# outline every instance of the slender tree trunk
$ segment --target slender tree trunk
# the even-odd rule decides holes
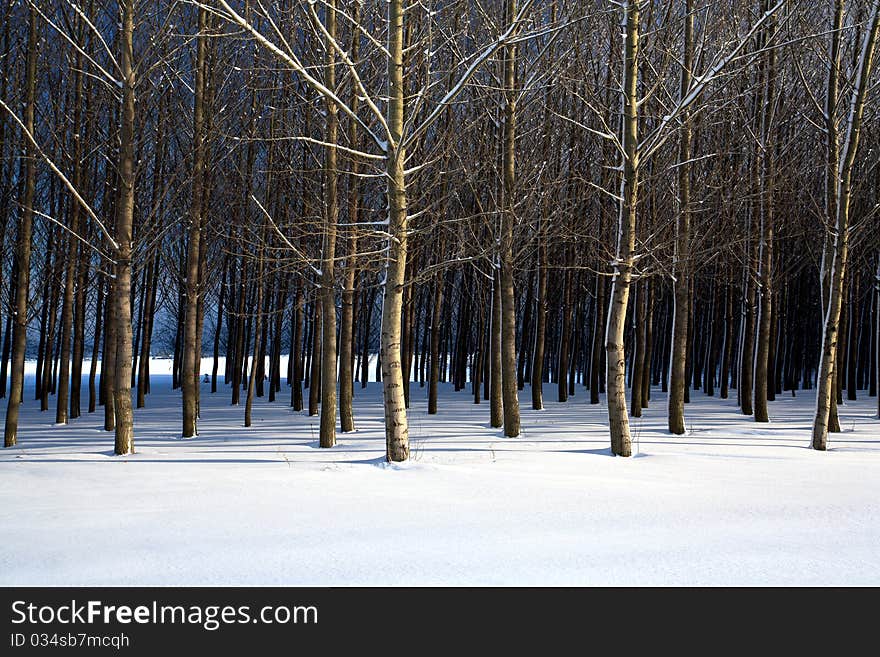
[[[738,385],[738,391],[743,415],[753,415],[752,393],[754,382],[755,319],[756,291],[756,286],[752,275],[753,263],[757,258],[757,241],[746,248],[748,256],[745,266],[744,283],[745,288],[742,348],[740,359],[740,373]]]
[[[145,404],[145,396],[148,390],[149,364],[151,349],[152,330],[158,279],[158,256],[151,259],[145,278],[149,283],[149,289],[145,296],[145,302],[146,306],[143,313],[142,330],[142,340],[141,357],[137,380],[137,397],[136,408],[143,408]]]
[[[631,438],[626,403],[626,364],[624,338],[627,311],[634,260],[639,166],[637,88],[640,9],[638,3],[628,3],[624,6],[625,24],[625,51],[622,92],[623,98],[622,137],[623,151],[620,212],[619,217],[617,251],[609,315],[606,334],[608,408],[612,454],[631,457]]]
[[[213,341],[213,360],[211,382],[211,392],[216,394],[219,363],[219,359],[220,343],[222,328],[223,315],[225,308],[227,281],[228,267],[228,256],[224,258],[222,269],[222,278],[219,290],[218,306],[216,322]],[[229,355],[227,348],[227,358]]]
[[[840,315],[849,248],[849,214],[851,198],[851,180],[860,137],[866,96],[869,88],[880,17],[880,0],[873,0],[858,64],[852,102],[849,113],[845,146],[838,171],[836,228],[833,238],[833,253],[830,271],[830,290],[823,332],[822,353],[818,378],[817,405],[812,434],[812,447],[817,450],[827,450],[827,440],[832,393],[832,382],[836,374],[835,367]]]
[[[105,315],[103,307],[104,303],[104,291],[103,276],[99,276],[96,299],[95,323],[89,380],[89,399],[88,412],[91,413],[95,412],[97,399],[96,388],[96,380],[99,351],[103,323],[103,319]]]
[[[23,391],[24,365],[27,342],[27,318],[32,237],[33,206],[36,184],[36,153],[30,142],[26,142],[24,156],[24,186],[15,247],[16,271],[16,292],[13,313],[12,361],[9,397],[5,424],[4,447],[14,447],[17,442],[18,420]],[[36,10],[32,7],[29,11],[29,22],[26,67],[26,100],[24,124],[30,135],[34,132],[35,116],[38,43]]]
[[[133,44],[135,0],[121,0],[121,68],[123,92],[120,138],[119,195],[117,206],[116,240],[117,246],[116,280],[113,289],[115,298],[114,317],[117,327],[113,397],[115,414],[115,452],[118,456],[134,453],[134,432],[131,387],[132,353],[131,273],[132,241],[135,193],[135,77],[133,66]]]
[[[500,266],[500,286],[502,349],[502,383],[504,431],[506,437],[517,437],[520,433],[520,417],[516,365],[516,300],[514,286],[514,231],[516,191],[515,167],[517,104],[518,92],[516,78],[516,42],[508,42],[504,47],[504,70],[505,114],[503,144],[503,203]],[[506,0],[506,25],[512,25],[517,13],[517,0]]]
[[[858,337],[859,317],[857,305],[857,300],[859,293],[859,273],[854,268],[851,278],[851,283],[849,287],[849,306],[848,313],[849,336],[847,340],[848,347],[846,352],[847,358],[846,385],[848,401],[857,401],[857,355],[859,343]]]
[[[564,291],[561,301],[561,333],[558,346],[558,352],[556,378],[557,388],[557,400],[561,403],[566,402],[568,398],[567,374],[570,358],[571,311],[572,297],[571,291],[572,283],[571,271],[567,270],[564,277]]]
[[[631,382],[631,394],[630,411],[633,417],[641,417],[643,408],[642,401],[644,373],[646,354],[646,337],[645,317],[647,302],[647,286],[643,284],[637,287],[635,302],[635,350],[633,372]]]
[[[56,287],[51,280],[56,272],[58,263],[56,258],[48,272],[50,280],[48,287],[49,293],[47,300],[49,305],[48,322],[46,333],[46,338],[43,374],[43,381],[40,392],[41,412],[49,410],[48,397],[52,389],[53,355],[57,314],[58,297]]]
[[[365,311],[365,315],[363,323],[362,346],[361,377],[361,387],[366,389],[369,377],[370,352],[372,328],[372,316],[374,304],[374,296],[372,290],[368,288],[364,292],[365,301],[363,304]]]
[[[360,208],[359,162],[354,158],[350,164],[351,174],[348,178],[348,223],[352,225],[347,246],[348,256],[345,265],[345,269],[340,326],[339,406],[341,431],[345,433],[353,432],[355,428],[353,409],[355,321],[357,266],[358,233],[355,224],[359,222]],[[353,30],[349,51],[349,57],[356,62],[359,52],[360,35],[357,30]],[[357,123],[351,119],[349,123],[349,143],[354,147],[358,144],[359,136]],[[357,93],[353,93],[350,103],[353,112],[357,113],[359,105]],[[353,24],[358,24],[360,13],[360,4],[355,4],[353,8]]]
[[[541,223],[538,234],[538,257],[537,290],[535,305],[535,333],[531,369],[531,386],[532,406],[534,410],[543,410],[543,378],[544,374],[543,365],[545,353],[546,328],[547,286],[547,253],[546,236],[542,233],[548,219],[546,209],[542,209]]]
[[[444,277],[441,271],[434,276],[434,292],[430,339],[430,374],[428,396],[428,414],[437,414],[438,393],[440,374],[440,339],[441,321],[443,306],[443,297]]]
[[[605,322],[606,301],[605,296],[605,281],[603,275],[599,274],[596,277],[596,310],[593,325],[593,337],[591,361],[590,403],[597,406],[600,402],[602,361],[601,357],[603,345],[603,329]]]
[[[404,22],[405,6],[403,0],[388,0],[388,101],[387,122],[391,138],[388,148],[386,161],[387,203],[389,211],[389,241],[382,316],[381,352],[386,434],[386,460],[396,462],[409,459],[408,423],[403,392],[403,378],[401,368],[401,328],[403,291],[407,257],[407,234],[408,228],[405,171],[406,153],[402,143],[404,128]]]
[[[335,257],[338,214],[337,157],[338,110],[335,102],[327,99],[325,105],[326,128],[325,141],[324,186],[325,219],[320,296],[322,309],[321,392],[320,446],[325,449],[336,445],[337,378],[336,310],[335,289]],[[325,87],[335,91],[336,81],[336,53],[329,44],[326,48]],[[325,4],[325,18],[328,41],[336,39],[336,0],[328,0]]]
[[[292,338],[292,348],[290,357],[293,362],[293,368],[291,386],[291,407],[298,412],[303,411],[303,401],[302,382],[303,376],[301,355],[302,355],[304,311],[304,302],[301,285],[297,283],[294,299]]]
[[[648,408],[651,396],[651,382],[653,350],[653,343],[654,335],[653,328],[654,286],[649,278],[645,283],[646,298],[645,299],[645,352],[642,379],[642,386],[641,405],[643,409]]]
[[[197,395],[199,383],[198,370],[201,354],[201,335],[197,335],[199,291],[199,257],[202,235],[202,221],[204,193],[205,159],[205,96],[207,81],[207,9],[200,7],[198,11],[198,28],[195,91],[193,118],[193,170],[192,193],[187,233],[186,276],[185,284],[186,296],[181,382],[183,405],[183,417],[182,436],[187,438],[197,435]]]
[[[321,357],[321,340],[322,306],[318,297],[319,291],[312,304],[311,341],[309,376],[309,395],[308,416],[317,416],[319,412],[319,406],[321,383],[321,369],[318,365]]]
[[[256,382],[259,370],[259,363],[262,346],[261,342],[262,336],[263,279],[263,255],[261,251],[259,258],[256,286],[256,311],[255,324],[253,333],[254,337],[253,352],[245,406],[244,426],[249,428],[252,424],[252,411],[256,388]]]
[[[687,348],[689,343],[688,326],[691,311],[690,268],[691,211],[690,206],[690,167],[687,163],[691,160],[691,128],[689,112],[683,113],[678,159],[681,164],[678,169],[678,212],[677,217],[673,280],[673,290],[674,302],[668,406],[668,427],[670,434],[681,435],[685,433],[684,405],[685,401]],[[683,53],[680,82],[680,98],[684,98],[690,89],[693,64],[693,37],[694,23],[693,0],[687,0],[685,10]]]
[[[85,325],[88,285],[88,255],[86,246],[81,246],[78,256],[79,261],[78,270],[79,276],[76,285],[76,293],[71,372],[70,397],[70,406],[69,419],[75,419],[81,417],[81,397],[83,360],[85,348]]]
[[[238,301],[235,314],[236,318],[234,336],[235,345],[233,350],[234,356],[232,363],[227,365],[231,368],[231,405],[240,405],[240,393],[242,385],[241,372],[241,364],[245,343],[245,323],[244,316],[245,300],[247,292],[247,266],[243,265],[239,277]]]
[[[732,287],[728,281],[725,285],[725,312],[723,342],[723,352],[721,368],[721,380],[720,399],[728,399],[729,395],[729,387],[730,369],[732,354],[732,346],[734,337],[733,322],[733,298]]]
[[[67,260],[65,264],[65,283],[62,306],[61,351],[58,395],[56,401],[56,424],[67,424],[69,417],[68,403],[69,398],[71,334],[72,334],[75,297],[74,281],[78,275],[77,269],[79,242],[75,237],[69,236],[67,240]],[[83,98],[83,67],[82,54],[78,52],[72,65],[75,89],[74,112],[74,169],[72,183],[76,189],[80,189],[82,184],[82,151],[83,145],[81,136],[82,128]],[[73,235],[79,235],[81,207],[79,203],[73,202],[70,208],[70,230]],[[75,22],[78,27],[80,23],[78,16]]]
[[[521,342],[518,354],[517,373],[517,386],[520,391],[524,389],[527,375],[527,358],[529,350],[527,346],[530,342],[533,322],[532,318],[534,289],[534,275],[529,275],[527,290],[526,288],[523,314],[523,318],[521,326]]]
[[[761,226],[759,263],[760,297],[760,308],[755,365],[754,400],[755,421],[763,423],[769,422],[768,402],[768,388],[770,384],[770,343],[772,328],[773,306],[772,265],[773,259],[774,223],[774,209],[773,204],[775,169],[772,139],[772,106],[775,101],[776,49],[772,48],[768,51],[762,117],[762,128],[763,140],[762,157],[763,167],[760,184],[761,192]],[[772,33],[774,24],[771,18],[767,25],[767,34]],[[769,8],[768,0],[763,3],[764,12]]]
[[[502,366],[502,342],[501,319],[502,313],[499,280],[499,274],[497,270],[493,281],[492,298],[492,318],[490,332],[490,426],[498,428],[503,426],[503,411],[502,378],[501,370]]]

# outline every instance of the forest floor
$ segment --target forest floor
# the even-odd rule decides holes
[[[604,406],[590,406],[582,387],[567,404],[555,403],[555,386],[546,385],[546,410],[532,412],[528,387],[521,395],[523,436],[511,440],[488,426],[488,402],[475,406],[469,393],[442,386],[439,416],[426,415],[426,389],[413,384],[410,414],[411,462],[390,466],[385,463],[380,385],[355,390],[356,434],[338,434],[339,445],[329,450],[317,448],[318,419],[291,411],[286,384],[275,404],[257,399],[252,428],[243,428],[243,406],[230,407],[228,387],[213,396],[203,383],[200,435],[181,440],[179,392],[170,390],[170,377],[156,374],[146,408],[136,411],[136,454],[119,458],[112,455],[113,436],[103,431],[101,411],[64,426],[53,426],[54,410],[41,414],[28,385],[17,447],[0,452],[0,522],[4,548],[0,554],[1,585],[880,585],[880,423],[876,419],[876,400],[865,397],[840,408],[843,433],[832,436],[828,453],[808,449],[814,395],[782,396],[771,405],[772,424],[760,426],[738,414],[736,403],[696,394],[687,409],[688,434],[675,438],[665,433],[665,395],[656,391],[643,420],[633,420],[634,459],[611,457]]]

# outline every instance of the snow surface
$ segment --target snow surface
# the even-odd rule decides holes
[[[200,436],[180,439],[180,399],[157,360],[148,408],[136,411],[136,455],[113,457],[113,436],[102,431],[102,414],[87,415],[68,426],[53,426],[54,409],[41,415],[28,385],[17,447],[0,452],[0,585],[880,585],[880,424],[875,418],[876,400],[867,397],[840,408],[844,433],[831,437],[831,449],[824,454],[808,449],[813,395],[783,396],[771,405],[772,424],[761,426],[739,415],[734,402],[695,395],[687,410],[688,435],[674,438],[665,432],[665,397],[657,391],[643,420],[633,420],[635,459],[610,457],[604,406],[590,406],[582,388],[567,404],[555,403],[555,386],[546,386],[546,410],[532,412],[528,387],[521,395],[523,437],[510,440],[488,426],[488,402],[475,406],[469,393],[442,387],[439,417],[426,415],[426,390],[414,384],[410,414],[411,462],[392,466],[385,464],[380,385],[355,390],[356,434],[339,434],[337,448],[317,448],[318,419],[291,411],[286,384],[275,403],[256,401],[253,428],[243,428],[243,406],[230,407],[228,387],[213,396],[203,383]]]

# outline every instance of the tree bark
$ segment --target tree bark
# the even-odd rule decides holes
[[[609,315],[606,334],[608,409],[612,454],[622,456],[631,456],[631,438],[626,403],[626,364],[624,340],[626,318],[634,260],[639,166],[637,89],[640,9],[638,3],[628,3],[624,5],[625,27],[625,51],[622,92],[623,98],[622,137],[623,151],[620,212],[618,222],[618,239]]]
[[[774,231],[774,187],[775,169],[772,130],[772,116],[775,99],[776,49],[772,47],[767,54],[766,76],[763,103],[761,132],[763,136],[762,157],[763,168],[761,178],[761,226],[759,263],[760,297],[760,311],[758,325],[757,346],[755,358],[754,411],[755,422],[769,423],[768,400],[768,389],[770,384],[770,342],[772,330],[773,301],[772,271]],[[772,33],[774,24],[772,18],[768,21],[766,29],[768,34]],[[763,3],[764,12],[769,8],[768,0]]]
[[[501,321],[502,313],[499,274],[497,270],[493,281],[492,298],[492,317],[490,329],[490,427],[499,428],[503,426],[502,366],[502,338]]]
[[[633,370],[631,381],[631,394],[630,411],[632,416],[638,418],[642,416],[642,400],[647,338],[646,334],[645,317],[647,302],[647,286],[643,284],[637,287],[634,318],[635,324],[635,350]]]
[[[505,114],[503,144],[503,160],[502,164],[504,184],[500,262],[500,285],[502,349],[502,383],[504,434],[508,437],[517,437],[520,433],[520,417],[517,382],[516,333],[516,300],[514,286],[513,256],[515,212],[515,150],[518,91],[516,81],[516,42],[508,42],[504,47],[504,68]],[[506,25],[512,25],[517,13],[517,0],[506,0]]]
[[[389,240],[382,316],[381,365],[385,413],[386,445],[386,459],[391,462],[406,461],[409,457],[408,423],[403,392],[403,378],[401,368],[401,329],[403,290],[407,257],[407,235],[408,227],[405,170],[406,152],[403,145],[405,88],[404,83],[404,20],[405,8],[403,0],[388,0],[388,99],[387,122],[391,139],[388,144],[386,161],[387,201],[389,213]]]
[[[684,111],[682,118],[678,158],[680,165],[678,169],[678,210],[676,228],[675,255],[673,265],[673,332],[671,340],[670,373],[668,405],[668,431],[677,436],[685,433],[684,405],[685,401],[687,348],[689,343],[688,326],[691,309],[690,278],[690,249],[691,227],[690,190],[690,165],[684,163],[691,161],[691,125],[689,111]],[[689,91],[691,83],[693,63],[693,39],[694,23],[693,0],[687,0],[685,10],[683,53],[680,81],[680,98],[684,98]]]
[[[357,225],[360,214],[360,179],[358,175],[360,170],[358,160],[354,157],[350,163],[351,174],[348,178],[348,221],[351,225],[347,249],[348,255],[345,265],[345,271],[340,324],[339,407],[341,432],[346,433],[355,431],[353,406],[356,298],[358,231]],[[360,33],[354,28],[348,53],[352,61],[357,61],[359,54]],[[357,147],[359,136],[357,122],[349,120],[349,142],[353,147]],[[352,20],[354,25],[358,25],[360,17],[360,5],[356,3],[352,9]],[[352,110],[356,115],[359,105],[359,99],[357,93],[352,93],[350,104]]]
[[[126,455],[134,452],[134,431],[131,386],[132,356],[131,264],[135,192],[135,75],[133,65],[133,45],[135,0],[121,0],[121,67],[123,94],[120,134],[119,199],[117,205],[116,243],[116,279],[113,289],[115,300],[113,315],[116,325],[116,350],[113,395],[115,418],[115,454]]]
[[[812,434],[812,448],[823,451],[827,449],[829,418],[831,410],[832,382],[836,374],[837,344],[845,274],[847,265],[849,245],[849,218],[852,174],[861,134],[861,127],[867,93],[869,88],[880,17],[880,0],[873,0],[859,59],[851,106],[848,117],[845,146],[837,173],[837,195],[838,199],[835,231],[833,237],[833,257],[830,269],[830,285],[828,305],[825,317],[820,368],[818,376],[817,405]]]
[[[24,365],[27,342],[27,321],[30,265],[32,238],[33,206],[36,184],[35,150],[30,142],[26,142],[24,152],[24,186],[15,247],[16,271],[16,289],[13,313],[12,361],[10,376],[10,386],[4,434],[4,447],[14,447],[17,442],[18,420],[23,391]],[[24,124],[30,135],[34,132],[36,96],[37,60],[38,53],[36,10],[30,7],[26,67],[26,102]]]
[[[548,219],[545,205],[542,209],[541,223],[538,230],[538,257],[537,290],[535,301],[535,335],[533,349],[531,369],[531,386],[532,406],[534,410],[543,410],[543,365],[545,354],[546,329],[547,285],[547,250],[545,230]]]
[[[58,394],[56,400],[56,424],[67,424],[70,416],[68,406],[69,398],[71,342],[75,299],[75,280],[78,276],[77,270],[79,243],[75,237],[69,236],[67,240],[67,260],[65,264],[65,283],[62,306],[61,347]],[[81,134],[82,130],[83,98],[83,67],[82,54],[78,52],[72,63],[75,90],[73,127],[74,133],[74,167],[72,183],[76,189],[80,189],[82,184],[82,158],[83,142]],[[81,205],[73,201],[70,208],[70,230],[73,235],[78,235],[80,230]],[[75,24],[80,26],[80,20],[77,16]]]
[[[198,11],[198,28],[195,91],[193,118],[193,170],[192,193],[187,234],[186,275],[185,285],[186,295],[181,383],[183,404],[183,417],[182,436],[187,438],[197,435],[197,397],[199,382],[198,368],[201,356],[202,335],[197,335],[198,321],[198,306],[200,286],[199,275],[199,257],[202,235],[205,165],[205,96],[207,81],[207,9],[200,7]]]
[[[437,414],[438,393],[440,374],[440,352],[439,354],[441,321],[443,306],[443,296],[444,278],[442,272],[438,272],[434,278],[434,292],[430,340],[430,372],[428,396],[428,414]]]

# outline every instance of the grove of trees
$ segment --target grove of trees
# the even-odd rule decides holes
[[[519,391],[531,387],[531,408],[542,409],[544,398],[606,400],[612,453],[631,455],[630,416],[663,412],[672,435],[686,433],[689,397],[696,392],[728,399],[757,422],[770,422],[776,397],[811,389],[817,400],[810,444],[821,451],[839,428],[837,405],[863,394],[877,396],[880,330],[880,0],[194,0],[0,0],[0,397],[6,397],[5,447],[19,440],[25,359],[36,359],[35,396],[60,425],[101,409],[119,455],[135,451],[136,409],[149,404],[151,353],[171,355],[174,387],[181,389],[183,437],[198,434],[203,356],[213,359],[209,394],[228,394],[250,427],[255,397],[320,416],[320,446],[334,447],[337,431],[355,431],[354,399],[370,377],[382,381],[388,461],[409,458],[407,408],[423,387],[429,414],[443,413],[440,382],[487,405],[488,421],[510,438],[520,435]],[[668,393],[666,409],[650,406],[656,389]]]

